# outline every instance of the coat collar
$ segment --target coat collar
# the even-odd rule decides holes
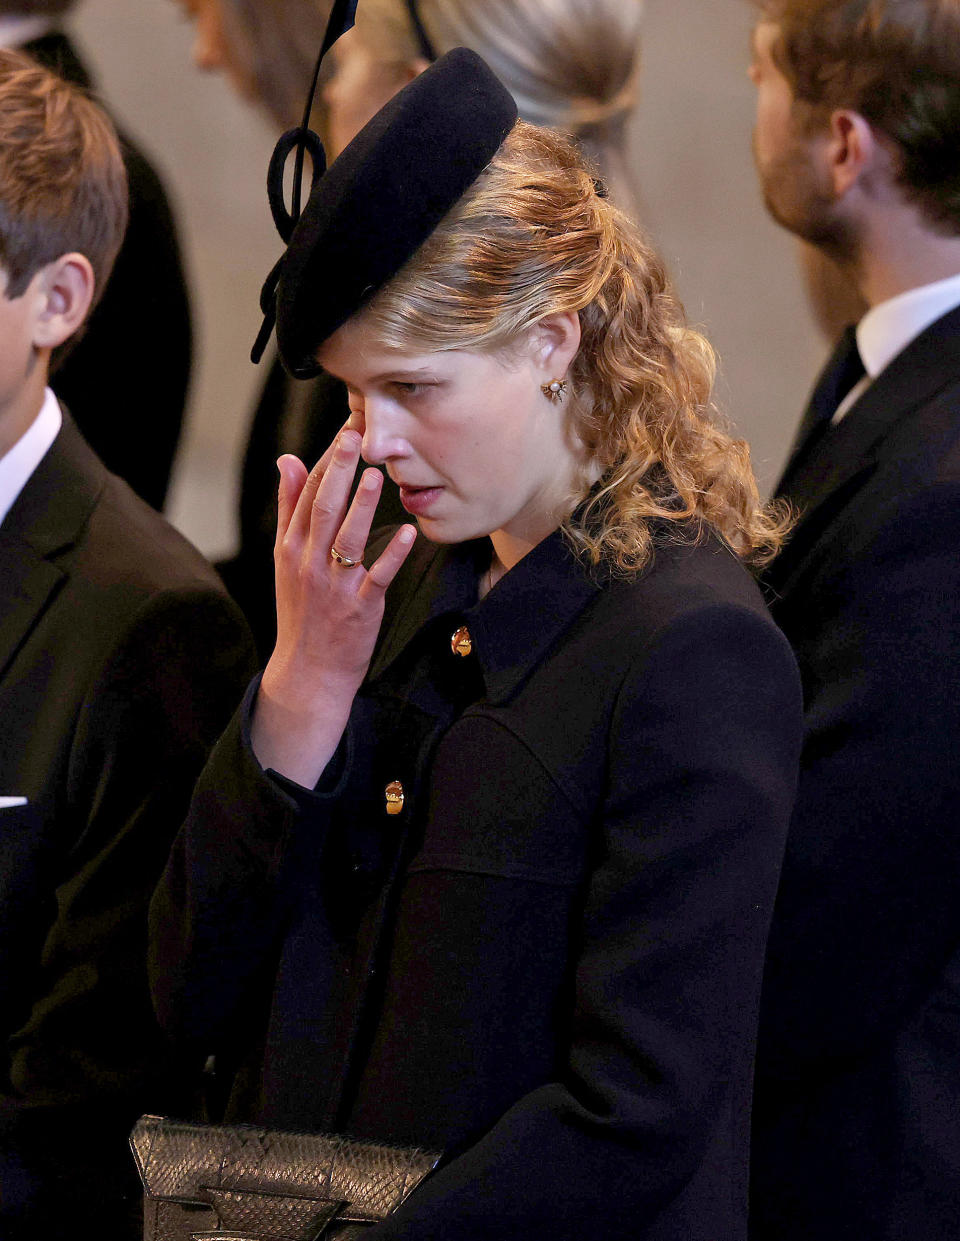
[[[881,463],[910,449],[912,439],[921,437],[922,412],[943,388],[956,382],[960,369],[960,307],[935,322],[911,342],[874,381],[841,422],[816,443],[795,470],[788,468],[789,488],[784,494],[800,511],[800,517],[786,547],[765,576],[778,590],[851,500],[863,488]]]
[[[61,559],[82,534],[109,475],[85,442],[65,410],[63,425],[56,440],[12,506],[0,530],[0,581],[4,582],[0,604],[0,675],[6,667],[67,575]]]
[[[563,535],[557,530],[534,548],[479,602],[477,596],[479,578],[490,561],[491,547],[488,539],[450,546],[424,548],[413,565],[371,668],[371,678],[381,677],[418,635],[428,629],[447,642],[460,624],[470,629],[474,654],[481,668],[489,702],[505,700],[524,680],[603,588],[599,577],[590,573],[571,551]]]

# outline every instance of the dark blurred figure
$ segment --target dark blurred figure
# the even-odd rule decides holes
[[[758,1241],[957,1241],[960,1230],[960,594],[960,5],[950,0],[760,0],[751,74],[759,91],[754,151],[766,204],[777,221],[832,260],[869,309],[843,336],[811,398],[778,491],[801,514],[792,536],[765,572],[774,616],[795,648],[804,682],[806,721],[800,781],[771,935],[762,1001],[754,1115],[752,1235]]]
[[[129,227],[107,288],[82,337],[56,371],[52,383],[91,445],[110,470],[124,478],[142,498],[159,510],[164,505],[184,417],[192,360],[192,333],[187,289],[175,224],[167,196],[154,168],[129,138],[120,134],[130,193]],[[0,0],[0,46],[19,47],[75,85],[92,91],[91,77],[59,23],[74,6],[74,0]],[[149,383],[142,382],[148,368]]]

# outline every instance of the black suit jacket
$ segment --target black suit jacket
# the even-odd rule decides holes
[[[86,439],[110,470],[124,478],[140,496],[157,509],[163,508],[183,422],[192,362],[192,335],[187,287],[176,227],[164,187],[150,162],[128,136],[121,133],[121,144],[128,177],[130,206],[129,225],[109,282],[82,335],[55,374],[51,384],[73,414]],[[62,33],[52,33],[27,44],[22,49],[72,83],[92,90],[91,78],[69,40]],[[149,382],[143,380],[149,356]]]
[[[163,1021],[198,1054],[232,1052],[242,1065],[229,1112],[236,1119],[355,1133],[446,1150],[448,1164],[370,1237],[424,1241],[583,1241],[742,1241],[746,1233],[746,1162],[756,1013],[763,949],[795,782],[800,726],[799,688],[793,658],[744,568],[712,538],[697,546],[659,545],[654,566],[639,581],[613,582],[585,573],[558,532],[538,545],[477,604],[477,581],[490,552],[488,541],[438,549],[422,541],[391,587],[377,655],[353,709],[346,739],[316,794],[264,775],[250,749],[241,713],[212,755],[152,908],[155,997]],[[397,779],[405,791],[401,815],[386,814],[384,786]],[[464,624],[472,636],[472,653],[464,659],[451,650],[451,635]]]
[[[804,681],[806,725],[800,785],[773,926],[762,1002],[753,1153],[753,1235],[756,1241],[903,1241],[952,1241],[960,1235],[960,656],[960,309],[931,326],[890,363],[840,423],[790,462],[780,491],[804,511],[791,540],[767,572],[773,612],[795,649]]]
[[[241,616],[202,557],[98,461],[67,416],[59,436],[0,527],[0,796],[27,798],[27,807],[0,810],[0,1015],[5,1051],[0,1071],[0,1236],[37,1238],[64,1236],[65,1221],[81,1229],[84,1209],[110,1203],[99,1227],[119,1236],[117,1189],[130,1164],[124,1139],[133,1119],[144,1109],[184,1106],[187,1083],[153,1020],[144,970],[146,905],[208,749],[232,710],[252,667],[250,640]]]

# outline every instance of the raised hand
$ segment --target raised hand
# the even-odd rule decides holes
[[[365,470],[352,503],[348,497],[359,459],[361,436],[347,426],[309,474],[297,457],[283,456],[278,463],[281,474],[275,554],[278,627],[277,644],[264,672],[253,716],[252,743],[258,762],[307,787],[313,787],[335,751],[346,726],[352,702],[368,668],[383,615],[385,592],[409,553],[416,536],[415,526],[402,526],[369,570],[361,564],[383,480],[379,470]]]

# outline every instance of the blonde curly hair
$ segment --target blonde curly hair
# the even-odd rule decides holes
[[[578,312],[583,339],[568,378],[568,418],[601,479],[594,484],[585,476],[562,529],[585,561],[630,576],[647,566],[658,540],[693,541],[712,528],[741,559],[761,565],[776,552],[788,526],[786,514],[760,502],[746,443],[731,437],[710,401],[716,361],[707,339],[687,325],[662,263],[635,225],[602,195],[570,139],[519,121],[483,174],[397,276],[375,296],[363,314],[384,347],[397,349],[510,351],[540,321],[553,313]]]

